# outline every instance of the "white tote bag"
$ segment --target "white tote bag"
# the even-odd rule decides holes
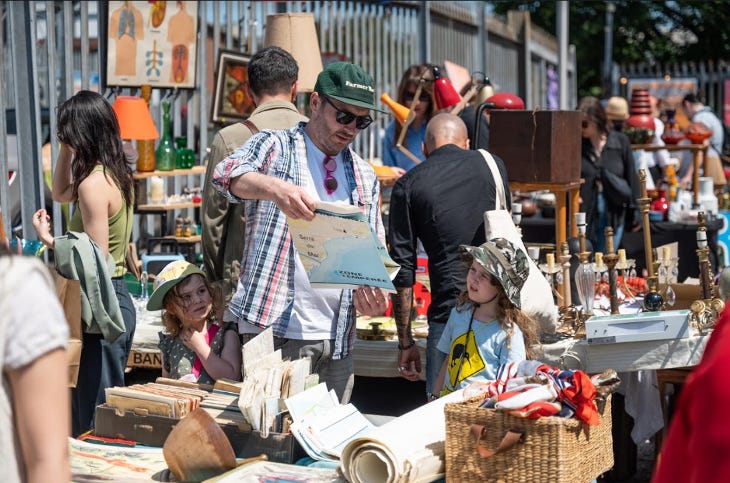
[[[496,192],[495,210],[489,210],[484,213],[485,233],[487,241],[498,236],[507,239],[524,252],[527,257],[529,268],[529,275],[520,295],[521,299],[521,309],[534,319],[542,333],[554,333],[558,326],[558,311],[553,299],[551,288],[546,279],[540,270],[529,256],[518,231],[507,208],[506,196],[503,181],[496,163],[490,153],[480,148],[481,153],[490,169],[495,182]]]

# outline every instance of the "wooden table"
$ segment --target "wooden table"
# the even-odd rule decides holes
[[[575,238],[578,234],[577,226],[575,221],[574,214],[579,212],[580,206],[580,186],[585,180],[581,179],[576,181],[564,183],[540,182],[509,182],[510,189],[521,191],[534,191],[547,190],[554,194],[556,199],[555,214],[555,230],[556,250],[559,250],[561,243],[567,239],[567,220],[570,215],[570,236]],[[568,203],[567,198],[569,198],[570,213],[568,213]]]

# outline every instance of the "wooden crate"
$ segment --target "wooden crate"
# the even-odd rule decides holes
[[[505,162],[509,181],[528,182],[566,183],[575,182],[580,179],[581,139],[581,113],[577,111],[526,111],[492,110],[490,120],[489,152],[498,156]]]

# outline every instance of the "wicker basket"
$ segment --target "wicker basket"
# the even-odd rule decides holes
[[[525,419],[516,417],[491,409],[478,408],[481,398],[475,398],[463,402],[447,404],[445,408],[446,434],[446,480],[450,482],[492,482],[560,483],[564,482],[587,483],[613,467],[613,458],[610,397],[605,403],[599,403],[600,422],[599,426],[588,426],[573,418],[546,417],[537,419]],[[524,434],[520,442],[510,448],[487,457],[479,456],[477,449],[477,438],[480,434],[472,425],[485,426],[481,436],[482,452],[486,452],[486,448],[496,449],[505,443],[502,438],[511,430]]]

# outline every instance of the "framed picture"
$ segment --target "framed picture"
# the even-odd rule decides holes
[[[106,86],[137,86],[148,84],[157,87],[195,88],[196,78],[198,7],[198,1],[155,2],[143,1],[109,1],[108,6],[107,27]]]
[[[211,115],[211,121],[215,123],[225,123],[245,119],[252,113],[255,108],[254,101],[246,94],[246,87],[248,83],[248,64],[251,57],[238,52],[227,50],[220,50],[217,65]]]

